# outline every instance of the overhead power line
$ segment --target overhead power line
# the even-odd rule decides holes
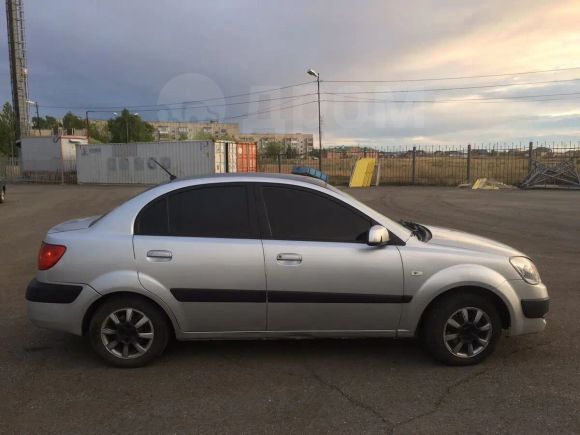
[[[252,112],[240,115],[221,118],[221,120],[228,120],[242,118],[256,115],[261,114],[269,113],[293,108],[307,105],[317,103],[317,100],[313,100],[306,102],[292,105],[281,107],[273,108],[273,109],[255,112]]]
[[[137,110],[143,108],[147,108],[177,105],[200,105],[207,102],[237,98],[247,96],[263,94],[269,92],[277,91],[305,85],[315,83],[314,81],[306,81],[308,82],[303,82],[280,87],[251,92],[212,98],[197,100],[193,100],[169,103],[142,105],[121,105],[99,106],[93,106],[89,105],[83,106],[60,106],[40,105],[44,108],[79,110],[84,110],[88,109],[95,112],[113,110],[126,108],[132,110]],[[286,97],[280,97],[281,99]]]
[[[553,72],[558,72],[575,70],[579,70],[580,67],[569,67],[567,68],[559,68],[540,70],[536,70],[519,72],[495,74],[483,75],[461,76],[426,78],[408,79],[374,80],[321,80],[321,82],[332,83],[396,83],[411,82],[434,81],[455,80],[466,79],[487,78],[534,74]]]
[[[440,91],[459,90],[467,90],[478,89],[495,88],[530,85],[558,83],[580,81],[580,78],[574,78],[572,79],[554,80],[530,82],[512,83],[508,83],[492,85],[480,85],[456,87],[435,88],[415,89],[398,89],[392,90],[370,91],[358,91],[336,92],[325,92],[322,94],[335,95],[369,94],[378,94],[401,93],[424,92]]]
[[[294,96],[278,97],[274,98],[260,99],[238,102],[218,104],[202,105],[193,105],[195,106],[184,105],[176,107],[167,107],[164,105],[160,105],[156,108],[150,108],[138,110],[141,112],[156,112],[168,110],[191,109],[200,109],[220,107],[226,107],[247,104],[259,103],[292,99],[297,99],[302,98],[308,96],[316,95],[316,93],[307,93]],[[107,113],[111,111],[111,109],[106,110],[90,110],[90,112],[97,113]]]
[[[227,117],[223,117],[215,120],[219,122],[228,120],[248,117],[256,115],[270,113],[307,105],[312,104],[317,102],[317,100],[314,100],[297,104],[284,106],[280,106],[265,110],[259,111],[249,112],[242,114],[234,116]],[[143,110],[142,112],[157,111],[161,111],[164,109],[151,109],[147,110]],[[102,113],[102,111],[95,111],[98,113]],[[203,107],[209,107],[208,105]]]
[[[476,102],[488,102],[492,101],[499,102],[538,101],[550,101],[542,98],[547,97],[561,97],[580,96],[580,92],[574,92],[572,93],[565,93],[543,94],[505,97],[476,98],[454,99],[435,99],[429,100],[425,99],[421,100],[398,100],[374,99],[351,96],[348,98],[355,98],[355,100],[324,100],[325,102],[346,103],[358,103],[362,102],[381,103],[438,103],[465,102],[469,103]],[[563,100],[570,98],[558,98],[556,99]]]

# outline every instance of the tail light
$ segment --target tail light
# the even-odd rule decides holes
[[[43,242],[40,248],[38,260],[38,270],[46,270],[52,268],[62,257],[66,251],[66,247],[61,245],[48,244]]]

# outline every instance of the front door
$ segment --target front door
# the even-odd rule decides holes
[[[374,223],[370,218],[334,197],[315,190],[282,185],[262,185],[261,192],[268,235],[263,239],[268,291],[268,331],[375,331],[396,330],[405,298],[403,291],[403,272],[400,254],[396,246],[372,247],[366,244],[368,230]]]
[[[222,183],[178,190],[154,201],[144,208],[137,219],[135,227],[134,246],[140,281],[145,288],[157,293],[164,293],[164,300],[169,300],[184,332],[264,331],[266,327],[266,286],[262,245],[259,238],[254,209],[254,201],[250,199],[251,192],[245,184]]]

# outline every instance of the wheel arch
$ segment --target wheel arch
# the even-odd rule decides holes
[[[510,311],[505,301],[500,296],[490,289],[484,287],[473,285],[465,285],[451,288],[440,293],[431,299],[421,314],[419,321],[415,330],[415,335],[418,335],[422,329],[426,313],[442,299],[450,296],[454,294],[476,294],[484,297],[490,301],[497,309],[501,319],[503,329],[509,329],[512,321]]]
[[[91,318],[98,308],[100,306],[107,301],[118,297],[127,296],[145,300],[156,306],[164,316],[170,329],[170,335],[175,337],[178,326],[174,321],[172,316],[168,313],[164,307],[155,300],[141,293],[126,291],[119,291],[106,294],[93,302],[85,312],[82,322],[82,335],[86,336],[89,329]]]

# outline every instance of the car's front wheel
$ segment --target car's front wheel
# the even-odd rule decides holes
[[[89,330],[91,344],[94,349],[106,362],[117,367],[130,368],[143,366],[161,354],[167,345],[170,329],[165,316],[157,306],[145,299],[139,297],[121,296],[111,298],[98,307],[91,319]]]
[[[500,338],[502,326],[501,319],[497,309],[489,299],[479,294],[463,294],[454,293],[444,296],[433,304],[425,314],[421,333],[424,344],[429,351],[437,360],[450,365],[470,365],[479,363],[492,353]]]

